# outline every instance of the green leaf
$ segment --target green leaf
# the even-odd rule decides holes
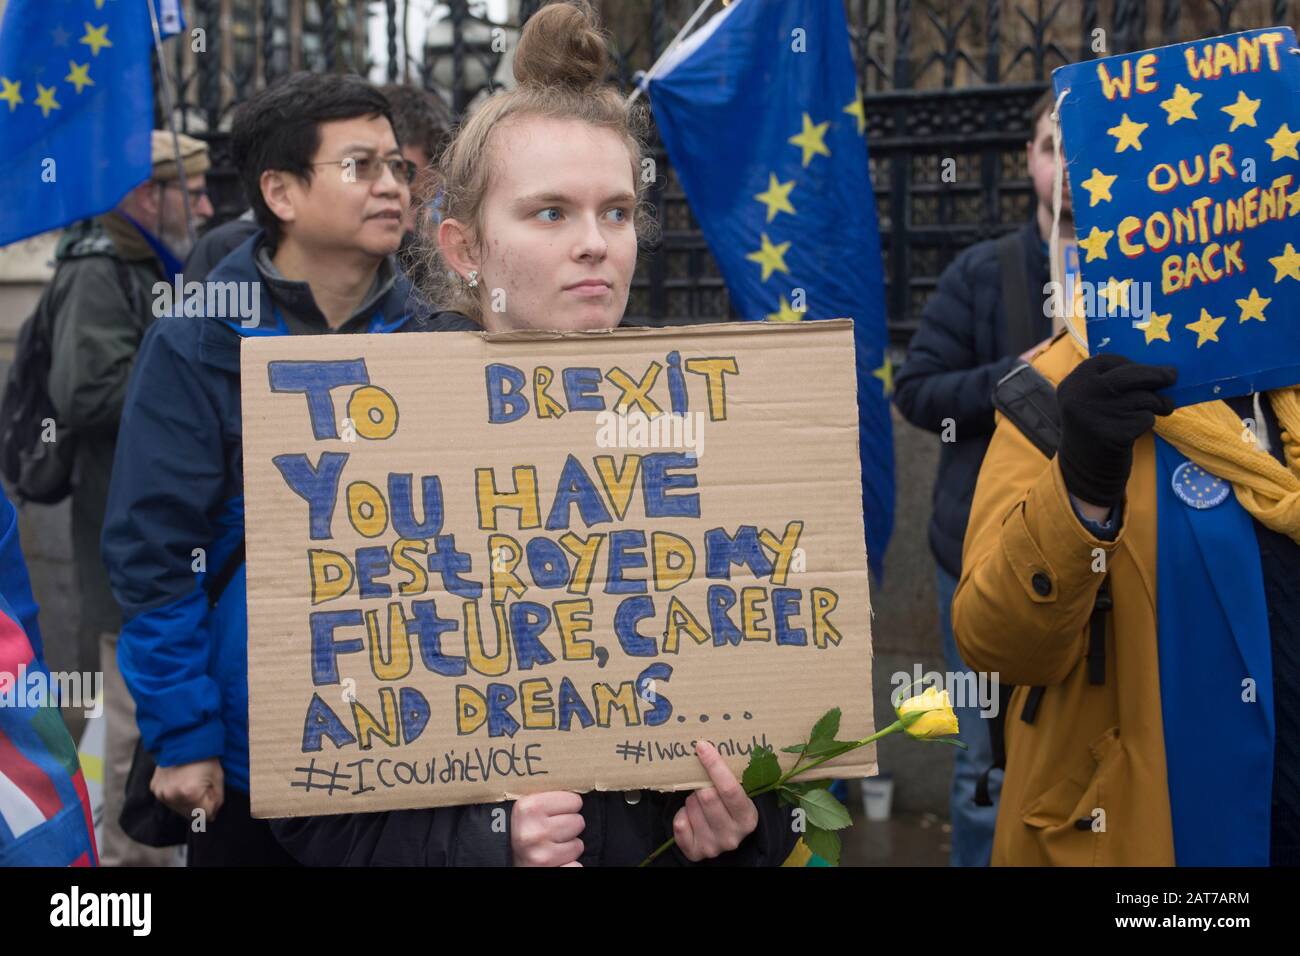
[[[805,752],[806,744],[799,744],[789,747],[782,748],[781,753],[801,754]]]
[[[834,780],[828,779],[796,783],[791,782],[782,785],[781,790],[791,794],[797,798],[813,790],[820,789],[828,789],[832,784]]]
[[[933,738],[919,738],[921,743],[939,743],[948,744],[964,750],[969,750],[968,745],[958,739],[950,737],[935,737]]]
[[[771,747],[756,748],[752,753],[750,761],[744,772],[742,779],[742,785],[747,793],[751,793],[775,783],[779,779],[781,772],[779,761]]]
[[[811,789],[799,796],[799,807],[805,811],[809,826],[827,830],[838,830],[850,826],[852,822],[848,811],[827,789]]]
[[[832,866],[839,866],[842,845],[840,835],[836,832],[815,827],[810,827],[803,837],[806,844],[813,853],[825,860]]]
[[[810,736],[810,744],[815,745],[824,741],[832,741],[838,732],[841,718],[841,710],[837,707],[830,710],[819,719],[813,727]]]
[[[831,754],[839,755],[854,749],[857,745],[857,741],[839,741],[832,738],[826,738],[819,740],[815,740],[808,745],[806,753],[810,757],[825,756]]]

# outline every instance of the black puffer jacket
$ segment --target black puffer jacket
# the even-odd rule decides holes
[[[939,565],[955,577],[960,575],[962,546],[978,473],[994,428],[993,387],[1014,365],[1019,354],[1007,341],[1007,321],[1003,304],[1001,271],[995,240],[987,240],[965,250],[943,271],[936,289],[924,306],[921,323],[910,343],[907,358],[896,379],[894,401],[904,418],[918,427],[943,435],[950,418],[952,440],[942,442],[929,531],[929,543]],[[1050,336],[1052,320],[1043,312],[1044,288],[1050,279],[1048,262],[1036,223],[1028,224],[1019,233],[1025,258],[1033,344]]]

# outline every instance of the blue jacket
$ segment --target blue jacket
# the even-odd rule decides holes
[[[327,327],[305,283],[287,281],[270,266],[260,231],[234,250],[208,276],[210,282],[255,282],[261,312],[257,325],[244,329],[238,317],[167,315],[155,322],[142,341],[123,411],[102,539],[102,556],[125,621],[118,645],[119,667],[135,701],[143,744],[161,766],[174,766],[219,756],[228,786],[249,791],[248,745],[247,634],[244,566],[240,566],[211,610],[203,581],[218,572],[243,539],[242,434],[239,361],[241,336],[327,332]],[[380,272],[381,282],[340,332],[400,332],[425,330],[427,309],[414,297],[409,283],[388,261]]]

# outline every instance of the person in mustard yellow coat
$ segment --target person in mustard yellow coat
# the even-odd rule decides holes
[[[1174,410],[1158,392],[1177,378],[1169,367],[1138,365],[1113,354],[1087,358],[1072,336],[1064,332],[1034,358],[1033,367],[1057,387],[1061,439],[1051,459],[1002,414],[978,479],[953,609],[955,636],[964,660],[1016,687],[1006,714],[1006,768],[992,858],[993,865],[1292,865],[1300,861],[1300,387]]]

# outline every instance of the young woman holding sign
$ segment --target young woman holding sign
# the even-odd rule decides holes
[[[601,330],[621,323],[636,260],[638,240],[652,226],[644,208],[639,125],[618,93],[602,84],[607,68],[606,45],[588,5],[563,3],[542,8],[526,25],[513,61],[518,88],[491,98],[462,127],[443,158],[444,206],[432,275],[445,277],[432,298],[449,306],[433,320],[440,329]],[[701,740],[696,751],[714,786],[685,795],[669,793],[549,792],[530,795],[509,803],[274,821],[280,842],[301,861],[312,864],[501,865],[538,866],[635,865],[671,835],[677,846],[656,861],[660,866],[709,861],[725,865],[781,865],[797,842],[791,814],[769,794],[752,801],[714,747]]]

